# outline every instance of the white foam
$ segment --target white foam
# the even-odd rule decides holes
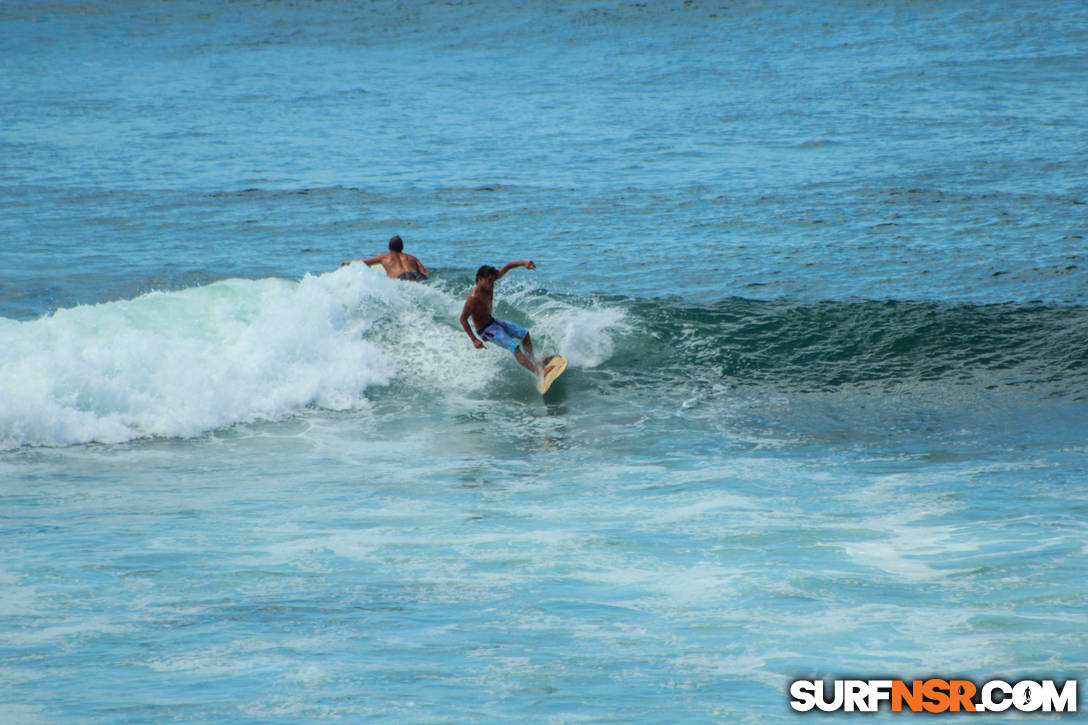
[[[239,423],[281,419],[310,405],[335,411],[366,408],[368,388],[400,382],[412,389],[428,389],[450,399],[471,396],[513,363],[503,350],[476,351],[457,323],[464,298],[449,295],[434,285],[405,284],[354,266],[296,281],[234,279],[173,292],[152,292],[134,299],[69,308],[27,323],[0,319],[0,448],[34,445],[57,446],[95,441],[113,443],[151,436],[188,437]],[[535,333],[552,338],[575,366],[598,366],[611,355],[611,333],[623,327],[621,312],[594,306],[585,309],[515,293],[513,302],[531,307]]]
[[[555,310],[546,312],[538,326],[550,339],[555,341],[557,350],[567,358],[569,363],[575,367],[588,368],[596,367],[607,361],[613,354],[613,334],[626,331],[630,328],[624,321],[624,315],[621,310],[612,308],[594,308],[588,309],[570,308],[565,310]]]
[[[949,503],[932,494],[926,495],[914,490],[909,498],[897,494],[900,490],[908,489],[914,478],[898,474],[881,477],[861,491],[851,492],[852,500],[864,503],[871,511],[888,507],[886,501],[896,501],[895,507],[885,513],[860,519],[857,523],[882,534],[882,538],[842,544],[843,551],[855,561],[898,578],[919,581],[955,576],[959,570],[947,566],[948,562],[959,561],[960,554],[978,552],[979,543],[969,532],[950,524],[927,523],[933,518],[947,515],[951,509]],[[931,566],[928,562],[936,562],[943,566]]]
[[[364,404],[363,392],[371,385],[386,383],[395,371],[389,355],[362,335],[387,313],[398,292],[388,281],[373,276],[332,274],[292,282],[277,279],[231,280],[170,293],[153,292],[134,299],[62,310],[30,322],[1,321],[0,343],[7,352],[0,362],[0,448],[22,445],[61,445],[91,441],[120,442],[143,436],[186,436],[243,421],[280,417],[292,410],[311,404],[333,409],[347,409]]]
[[[531,282],[522,278],[512,280],[504,279],[502,291],[495,294],[503,300],[527,311],[530,318],[530,327],[536,351],[543,355],[558,353],[567,358],[570,365],[582,368],[594,368],[606,362],[613,354],[615,336],[629,332],[631,328],[622,309],[594,301],[582,306],[573,302],[547,296],[532,287]]]

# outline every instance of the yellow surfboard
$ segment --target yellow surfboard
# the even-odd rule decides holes
[[[544,366],[544,377],[538,380],[537,385],[538,392],[542,394],[546,393],[553,383],[563,372],[567,366],[567,362],[566,358],[560,355],[545,357],[542,362]]]

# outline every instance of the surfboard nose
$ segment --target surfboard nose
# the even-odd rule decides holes
[[[537,386],[538,392],[542,394],[546,393],[556,379],[560,376],[567,366],[567,362],[566,358],[560,355],[556,355],[543,358],[544,370],[544,376],[538,381]]]

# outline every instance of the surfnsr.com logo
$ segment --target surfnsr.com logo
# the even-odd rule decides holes
[[[979,685],[969,680],[932,678],[925,680],[838,679],[829,684],[819,680],[795,680],[789,688],[790,707],[799,712],[813,711],[875,713],[885,704],[894,712],[960,713],[965,712],[1003,712],[1008,711],[1049,713],[1077,711],[1077,680],[1067,680],[1059,685],[1053,680],[1027,680],[1011,683],[1000,680],[992,680]]]

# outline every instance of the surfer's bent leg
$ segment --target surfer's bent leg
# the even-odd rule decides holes
[[[520,347],[526,356],[533,364],[538,375],[543,375],[545,372],[545,367],[535,356],[529,332],[526,331]]]
[[[514,354],[517,360],[525,367],[538,377],[542,376],[543,372],[535,362],[535,360],[531,355],[531,346],[528,355],[524,349],[524,344],[514,350]]]

